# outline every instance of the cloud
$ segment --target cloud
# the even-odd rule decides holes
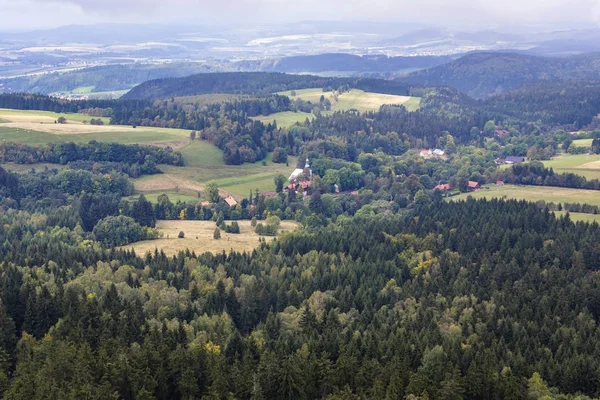
[[[478,29],[485,28],[511,27],[529,24],[543,25],[549,27],[580,27],[587,23],[600,21],[600,0],[506,0],[502,2],[489,0],[370,0],[304,0],[300,1],[278,0],[66,0],[0,0],[0,24],[6,19],[3,15],[11,4],[36,2],[36,6],[29,9],[31,14],[37,14],[35,21],[41,20],[39,9],[53,7],[63,9],[63,18],[70,23],[77,23],[76,19],[85,16],[95,21],[112,22],[171,22],[180,20],[195,21],[200,24],[213,23],[273,23],[306,20],[359,20],[413,22]],[[25,14],[19,19],[28,23]]]

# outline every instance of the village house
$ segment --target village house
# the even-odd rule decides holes
[[[474,181],[468,181],[468,190],[473,191],[475,191],[480,189],[480,186],[478,182]]]
[[[231,207],[232,207],[239,204],[238,203],[232,196],[229,196],[223,200]]]
[[[433,155],[440,157],[444,155],[446,153],[442,150],[440,149],[437,149],[433,150]]]
[[[431,150],[423,149],[425,150],[421,150],[419,154],[422,157],[428,157],[432,155],[432,151]]]
[[[502,138],[510,135],[510,132],[506,130],[501,129],[497,129],[496,131],[495,129],[495,136]]]
[[[434,190],[446,191],[450,191],[451,189],[451,188],[450,184],[441,184],[434,187]]]
[[[500,180],[496,182],[496,185],[499,186],[504,186],[504,182]]]

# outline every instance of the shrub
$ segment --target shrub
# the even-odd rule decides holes
[[[226,225],[225,228],[226,233],[238,234],[240,233],[240,229],[239,224],[235,221],[230,224],[232,225]]]
[[[219,228],[217,227],[214,232],[213,237],[216,241],[217,240],[221,239],[221,232]]]
[[[178,235],[178,238],[181,239],[185,238],[185,233],[182,231],[180,231]]]

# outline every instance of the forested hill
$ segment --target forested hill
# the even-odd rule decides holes
[[[308,88],[318,88],[337,89],[343,86],[381,93],[400,95],[409,95],[409,89],[405,83],[373,79],[335,78],[328,78],[306,75],[292,75],[277,73],[253,72],[235,72],[233,73],[220,73],[198,74],[182,78],[157,79],[146,82],[134,88],[122,98],[127,99],[150,99],[197,95],[215,93],[252,94],[266,94],[281,91]]]
[[[244,70],[256,70],[277,72],[296,73],[306,72],[315,73],[329,71],[361,73],[370,73],[393,72],[428,68],[452,61],[450,56],[422,56],[400,57],[374,56],[362,56],[340,53],[328,53],[330,54],[308,55],[296,56],[260,61],[247,60],[236,63],[237,67]]]
[[[449,86],[454,87],[476,98],[484,98],[494,94],[498,94],[534,81],[589,79],[600,79],[600,54],[596,53],[565,58],[550,58],[511,53],[474,53],[463,57],[455,61],[429,69],[412,73],[401,81],[417,84],[439,86]]]

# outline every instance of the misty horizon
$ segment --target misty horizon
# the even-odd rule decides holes
[[[323,2],[309,0],[297,3],[289,3],[276,0],[255,0],[249,1],[227,0],[218,4],[199,0],[174,0],[167,3],[151,0],[110,0],[101,2],[90,0],[27,0],[16,2],[9,0],[0,0],[0,30],[7,32],[22,32],[47,29],[73,25],[89,25],[110,23],[133,24],[189,25],[228,29],[229,27],[274,26],[312,21],[348,22],[347,30],[352,32],[352,23],[359,22],[408,24],[413,27],[423,28],[441,26],[462,31],[492,30],[505,33],[514,32],[554,31],[568,29],[587,29],[600,27],[600,0],[583,0],[576,4],[562,0],[543,1],[539,0],[518,1],[512,0],[503,4],[478,2],[473,0],[461,0],[450,3],[438,0],[426,0],[418,3],[381,0],[368,4],[358,1],[342,2],[338,0]]]

